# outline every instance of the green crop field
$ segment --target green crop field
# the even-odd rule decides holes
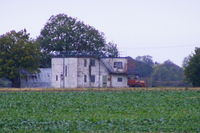
[[[172,90],[160,91],[141,91],[101,91],[67,92],[0,92],[0,132],[67,132],[200,132],[200,91],[191,90],[181,91]]]

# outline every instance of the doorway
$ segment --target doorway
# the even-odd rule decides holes
[[[103,87],[107,87],[107,75],[104,75],[102,78],[102,82],[103,80],[102,85]]]

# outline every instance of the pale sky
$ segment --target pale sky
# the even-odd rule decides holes
[[[181,67],[183,59],[194,51],[195,47],[200,47],[200,0],[0,0],[0,35],[12,30],[18,31],[26,28],[33,39],[40,34],[40,32],[51,15],[55,15],[61,13],[67,14],[69,16],[77,18],[85,23],[94,27],[105,34],[107,41],[112,41],[116,43],[120,52],[121,56],[130,56],[134,58],[137,56],[150,55],[153,57],[154,61],[161,63],[169,59]]]

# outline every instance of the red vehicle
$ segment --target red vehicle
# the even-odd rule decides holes
[[[144,80],[140,80],[139,77],[129,77],[128,82],[128,86],[131,87],[146,87],[147,86],[145,81]]]

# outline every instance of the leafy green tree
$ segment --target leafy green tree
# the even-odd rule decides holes
[[[152,58],[153,57],[149,55],[146,55],[142,56],[137,56],[136,59],[138,61],[144,62],[145,63],[152,67],[153,67],[154,63]]]
[[[187,56],[189,57],[185,57],[183,61],[182,66],[184,68],[188,66],[189,61],[191,57],[192,56]]]
[[[59,55],[61,53],[72,51],[72,52],[93,53],[96,55],[106,56],[110,56],[115,57],[119,55],[116,45],[112,43],[107,44],[103,33],[97,30],[91,26],[87,25],[80,21],[79,21],[75,18],[70,17],[65,14],[59,14],[55,16],[51,16],[42,30],[37,40],[39,43],[41,48],[42,54],[41,66],[44,67],[49,67],[50,65],[50,61],[51,57],[55,55]]]
[[[187,57],[189,58],[188,61],[187,65],[184,66],[184,71],[186,78],[189,82],[191,82],[194,87],[199,87],[200,85],[200,48],[196,48],[195,50],[195,54],[194,52],[191,56]]]
[[[14,31],[9,32],[0,36],[0,78],[6,78],[10,80],[11,80],[13,88],[14,87],[20,87],[20,78],[24,76],[23,72],[30,72],[32,73],[37,71],[38,70],[39,60],[39,50],[40,52],[38,45],[33,43],[33,41],[29,39],[29,34],[25,32],[27,31],[25,30],[23,30],[18,32]]]
[[[159,64],[154,67],[154,71],[152,75],[153,85],[154,86],[183,86],[186,84],[182,81],[184,81],[184,74],[183,69],[175,64],[169,60],[168,60],[163,63],[164,64]]]
[[[152,72],[153,72],[153,68],[149,65],[141,61],[136,60],[131,57],[127,57],[128,61],[128,69],[127,71],[129,76],[137,75],[138,76],[143,78],[150,77]]]
[[[117,48],[117,45],[114,43],[110,42],[106,45],[105,46],[105,50],[102,50],[106,52],[103,53],[104,56],[109,57],[118,57],[119,56],[119,52]]]
[[[152,57],[153,56],[145,55],[143,56],[137,56],[135,59],[135,67],[136,65],[135,70],[139,73],[138,75],[142,77],[151,77],[151,75],[153,71],[153,67],[154,63]]]

